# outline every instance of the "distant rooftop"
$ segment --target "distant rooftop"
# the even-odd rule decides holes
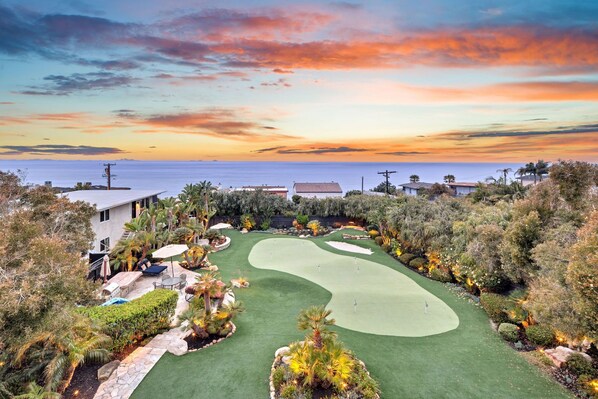
[[[236,190],[247,191],[261,190],[266,191],[283,191],[288,192],[288,191],[287,187],[283,186],[255,185],[250,185],[246,186],[243,186]]]
[[[479,183],[467,182],[454,182],[452,183],[447,183],[447,186],[452,187],[477,187]]]
[[[341,193],[343,192],[338,182],[323,182],[313,183],[305,182],[303,183],[294,183],[294,189],[296,193]]]
[[[80,190],[61,194],[66,197],[71,201],[83,201],[95,205],[98,211],[112,208],[145,198],[164,193],[166,190]]]
[[[414,183],[411,182],[409,183],[400,184],[399,186],[406,188],[415,189],[415,190],[420,189],[427,189],[432,187],[433,183],[418,182]]]

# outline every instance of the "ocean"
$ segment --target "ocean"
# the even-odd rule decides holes
[[[523,165],[510,163],[389,163],[325,162],[244,162],[200,161],[179,162],[175,161],[124,161],[113,161],[112,172],[116,177],[111,185],[139,189],[159,189],[167,191],[161,197],[177,195],[186,184],[207,180],[226,188],[247,185],[282,185],[287,187],[292,194],[293,182],[324,182],[335,181],[340,184],[344,192],[361,188],[361,180],[363,176],[365,190],[378,185],[385,178],[377,172],[388,170],[397,172],[390,175],[391,183],[397,185],[408,182],[410,175],[417,174],[422,182],[442,182],[445,175],[450,174],[455,176],[457,182],[472,182],[483,181],[490,176],[499,177],[498,169],[510,168],[514,171]],[[25,183],[40,184],[50,180],[53,186],[66,187],[73,186],[78,182],[90,182],[94,184],[105,184],[103,161],[5,160],[0,160],[0,171],[24,171]]]

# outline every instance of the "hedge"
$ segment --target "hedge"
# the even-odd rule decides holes
[[[509,299],[503,296],[498,294],[488,293],[481,293],[480,298],[480,303],[483,308],[487,313],[491,320],[496,323],[500,323],[509,322],[510,320],[506,311],[510,306]]]
[[[544,346],[548,346],[554,342],[555,338],[555,334],[553,330],[549,327],[541,325],[531,325],[526,328],[525,332],[528,338],[531,342],[537,345]]]
[[[140,340],[144,337],[153,335],[170,325],[170,321],[175,312],[178,296],[177,292],[171,290],[157,289],[127,303],[121,305],[99,306],[82,309],[80,312],[99,322],[103,327],[104,332],[112,338],[113,342],[112,351],[119,352],[128,346]]]
[[[513,324],[509,323],[501,323],[499,326],[498,331],[502,338],[510,342],[514,342],[518,341],[519,334],[519,330],[517,326]]]

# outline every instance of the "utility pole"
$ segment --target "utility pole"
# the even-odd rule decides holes
[[[364,178],[362,175],[361,180],[361,194],[365,193],[364,192]]]
[[[103,164],[105,167],[105,172],[102,176],[107,178],[107,190],[111,190],[111,179],[117,177],[111,173],[111,166],[115,165],[117,164],[111,163],[107,163]]]
[[[397,173],[396,171],[392,171],[386,170],[382,172],[378,172],[378,174],[384,175],[386,180],[386,193],[388,196],[389,192],[389,180],[390,174]]]

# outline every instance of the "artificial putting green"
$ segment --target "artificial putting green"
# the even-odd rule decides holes
[[[372,334],[411,337],[419,337],[437,334],[456,329],[460,320],[453,310],[440,299],[423,288],[407,276],[380,264],[361,258],[336,254],[322,249],[310,241],[300,239],[272,238],[256,243],[249,255],[249,261],[252,266],[262,269],[270,269],[292,274],[313,282],[330,292],[332,296],[327,308],[332,309],[337,325],[352,330]]]
[[[368,334],[334,326],[340,340],[366,364],[373,377],[379,381],[382,391],[382,399],[486,399],[575,399],[557,383],[530,364],[507,344],[490,327],[487,315],[483,310],[451,292],[443,284],[426,278],[408,269],[386,254],[372,240],[355,243],[374,252],[371,256],[357,254],[356,257],[373,261],[405,275],[449,305],[459,317],[460,323],[456,329],[440,334],[423,337],[403,337]],[[313,305],[326,305],[332,297],[327,290],[307,280],[288,273],[256,268],[249,264],[248,256],[254,246],[261,241],[271,239],[273,235],[260,233],[241,234],[237,231],[225,231],[233,240],[230,249],[210,255],[210,260],[220,268],[224,281],[241,276],[248,278],[251,284],[248,289],[235,289],[236,297],[243,302],[247,310],[236,319],[237,331],[233,336],[211,347],[181,356],[166,353],[143,380],[130,399],[194,398],[201,399],[251,399],[268,398],[268,380],[275,351],[280,347],[304,338],[306,332],[297,330],[297,315],[299,311]],[[327,245],[326,241],[342,241],[342,231],[327,236],[309,240],[324,250],[341,255],[347,254]],[[337,316],[333,308],[332,318]]]

